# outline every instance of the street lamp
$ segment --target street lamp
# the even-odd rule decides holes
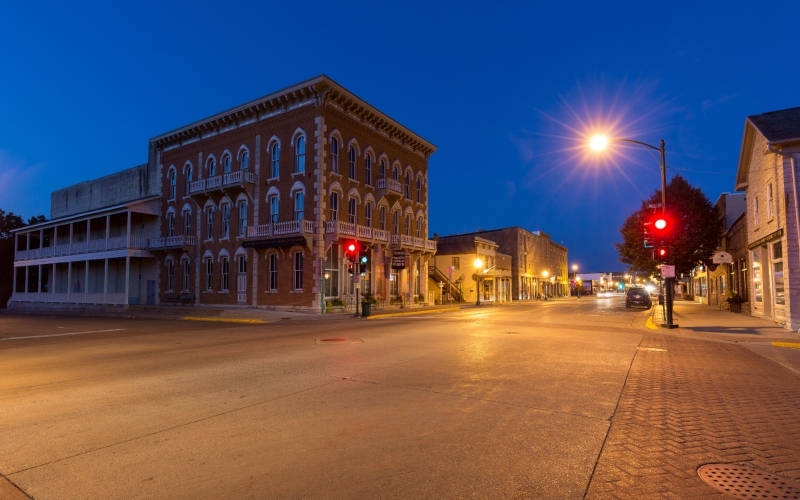
[[[481,306],[480,297],[481,270],[483,266],[483,262],[480,258],[476,258],[474,262],[474,266],[476,270],[475,277],[476,285],[476,296],[477,294],[476,306]]]
[[[547,284],[547,279],[549,275],[548,271],[544,270],[542,273],[543,280],[542,281],[542,285],[543,299],[546,300],[547,298],[547,289],[546,282]]]
[[[634,144],[646,148],[660,152],[660,161],[662,210],[662,214],[666,215],[666,173],[665,150],[665,141],[661,139],[658,147],[642,142],[636,140],[620,138],[610,138],[604,135],[594,135],[589,142],[589,146],[596,151],[601,151],[607,148],[609,144],[613,142]],[[665,278],[666,294],[666,299],[665,322],[662,326],[668,328],[676,328],[679,326],[673,323],[674,278],[675,277]]]

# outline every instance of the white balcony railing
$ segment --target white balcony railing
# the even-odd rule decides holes
[[[361,238],[372,239],[372,235],[373,231],[371,227],[369,227],[358,225],[357,228],[357,237]]]
[[[206,183],[205,179],[194,181],[189,183],[189,193],[192,194],[204,191]]]
[[[376,230],[373,230],[374,239],[378,241],[388,242],[389,240],[389,235],[388,231],[378,229],[374,229]]]
[[[206,183],[205,188],[207,190],[211,189],[218,188],[221,186],[222,182],[222,176],[216,176],[206,179]]]
[[[151,249],[159,249],[164,248],[165,244],[165,238],[161,237],[156,237],[158,238],[149,238],[148,241],[148,248]]]
[[[271,224],[263,224],[255,226],[248,226],[246,232],[246,236],[249,238],[264,237],[271,236]]]
[[[292,221],[280,222],[247,227],[246,234],[248,238],[266,237],[273,236],[281,236],[295,234],[314,234],[314,221],[308,220],[296,220]]]
[[[223,185],[228,186],[228,185],[241,183],[243,173],[240,169],[240,171],[224,173],[223,178]]]
[[[377,180],[377,189],[387,189],[388,191],[392,191],[398,194],[402,194],[402,186],[400,182],[396,180],[392,179],[382,178]]]
[[[29,293],[14,292],[9,302],[59,303],[76,304],[92,304],[121,305],[125,303],[125,293],[104,293],[103,292],[93,293],[78,292],[74,293],[65,292],[47,293],[27,292]]]

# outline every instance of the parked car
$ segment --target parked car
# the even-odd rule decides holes
[[[643,288],[630,288],[626,294],[625,303],[627,309],[633,306],[643,306],[649,309],[652,305],[652,301],[649,294],[647,290]]]

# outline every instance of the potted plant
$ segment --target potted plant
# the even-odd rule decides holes
[[[729,291],[727,294],[727,301],[730,307],[730,311],[736,313],[741,313],[741,305],[745,300],[736,292]]]

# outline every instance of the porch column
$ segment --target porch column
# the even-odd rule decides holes
[[[125,296],[124,305],[127,310],[129,303],[129,299],[130,277],[130,255],[126,255],[125,276]],[[130,235],[130,215],[129,220],[128,231]]]
[[[50,293],[53,294],[55,293],[56,273],[56,263],[52,263],[52,272],[50,289]]]
[[[73,290],[72,285],[72,261],[68,261],[68,274],[67,297],[68,303]]]
[[[106,218],[106,235],[105,237],[107,241],[110,237],[110,215],[107,215]]]
[[[89,273],[89,260],[85,260],[84,262],[85,266],[85,275],[84,288],[83,286],[84,292],[84,303],[86,303],[88,293]]]
[[[29,276],[29,266],[25,266],[25,286],[24,291],[27,295],[28,292]]]
[[[104,295],[104,299],[105,299],[108,292],[108,281],[109,263],[109,259],[107,258],[103,260],[105,265],[104,274],[104,287],[103,291]]]
[[[71,254],[72,252],[73,237],[74,231],[74,223],[70,223],[69,228],[69,249],[68,254]],[[68,284],[68,292],[72,291],[71,290],[71,279]],[[70,265],[70,270],[71,268],[71,263]]]
[[[26,247],[28,254],[29,257],[30,255],[31,245],[30,240],[30,232],[27,232],[26,235],[27,240],[26,241]],[[27,288],[26,291],[27,293]]]
[[[129,248],[131,243],[131,224],[132,226],[131,216],[132,214],[130,210],[127,213],[127,220],[126,233],[127,243],[126,248]],[[127,305],[127,300],[126,303]]]
[[[42,293],[42,266],[40,263],[38,266],[38,276],[37,293],[40,294]]]
[[[90,219],[87,219],[86,224],[86,249],[87,253],[89,251],[90,231]],[[88,270],[88,266],[87,264],[87,268]]]

